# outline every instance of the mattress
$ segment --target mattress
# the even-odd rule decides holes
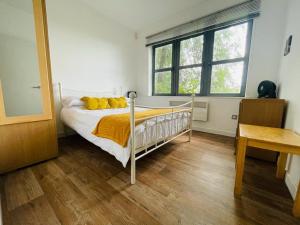
[[[61,118],[64,124],[76,131],[80,135],[87,140],[115,157],[125,168],[130,156],[130,143],[126,148],[109,139],[98,137],[92,134],[92,132],[101,118],[108,115],[125,113],[129,113],[130,108],[97,110],[87,110],[79,106],[74,106],[72,107],[63,107],[61,114]],[[156,119],[148,120],[136,127],[135,132],[135,138],[136,148],[152,143],[158,138],[166,138],[188,128],[190,113],[186,112],[180,112],[172,115],[158,117],[156,124]],[[136,107],[134,111],[143,111],[148,109]]]

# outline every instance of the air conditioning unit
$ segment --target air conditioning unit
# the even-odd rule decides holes
[[[204,122],[208,121],[208,107],[209,105],[207,101],[195,101],[194,103],[194,107],[193,120],[196,121],[204,121]],[[187,102],[188,101],[178,101],[174,100],[176,101],[170,101],[169,104],[171,106],[178,106],[183,104]]]

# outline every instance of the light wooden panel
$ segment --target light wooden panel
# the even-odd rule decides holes
[[[43,121],[28,123],[0,126],[0,173],[6,172],[41,161],[57,156],[57,149],[56,128],[53,120],[48,121]]]
[[[286,165],[288,154],[286,153],[280,153],[279,158],[278,156],[277,166],[276,177],[280,179],[284,179],[285,178],[286,170],[285,171]]]
[[[33,0],[34,11],[36,24],[35,23],[37,34],[37,45],[42,86],[44,114],[32,116],[16,117],[3,117],[4,110],[3,97],[0,90],[0,173],[4,173],[10,171],[42,161],[58,156],[57,136],[54,105],[52,84],[48,38],[47,24],[45,2],[44,0]]]
[[[285,105],[286,105],[286,101],[282,99],[243,99],[241,102],[241,107],[240,111],[239,122],[244,124],[248,124],[273,127],[278,127],[278,128],[282,127],[282,123]]]
[[[245,156],[246,152],[247,144],[247,139],[242,137],[240,137],[238,144],[237,154],[236,163],[236,173],[235,186],[234,193],[237,197],[238,196],[241,194],[242,188],[242,182],[244,171]]]
[[[242,137],[246,137],[249,139],[261,142],[280,144],[281,145],[287,145],[285,146],[291,147],[295,146],[300,148],[300,135],[298,135],[294,132],[292,130],[277,128],[258,126],[252,125],[240,124],[240,136]]]
[[[286,105],[286,101],[282,99],[243,99],[240,104],[239,119],[238,123],[265,126],[281,128],[283,124],[284,111]],[[278,154],[274,152],[264,151],[260,149],[256,149],[252,147],[248,147],[246,155],[252,157],[269,161],[275,162]],[[236,135],[238,136],[238,127]]]

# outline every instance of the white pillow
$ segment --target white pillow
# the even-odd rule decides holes
[[[80,100],[80,97],[68,96],[67,97],[63,97],[62,101],[62,105],[65,107],[68,107],[69,108],[73,106],[84,106],[84,102]]]

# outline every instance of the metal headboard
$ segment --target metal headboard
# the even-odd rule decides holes
[[[118,96],[122,96],[123,94],[122,88],[118,89],[114,89],[113,91],[102,91],[104,92],[98,91],[88,91],[75,89],[65,88],[63,87],[61,82],[58,82],[58,84],[59,98],[61,103],[63,97],[66,96],[72,96],[79,97],[86,96],[105,97]]]

